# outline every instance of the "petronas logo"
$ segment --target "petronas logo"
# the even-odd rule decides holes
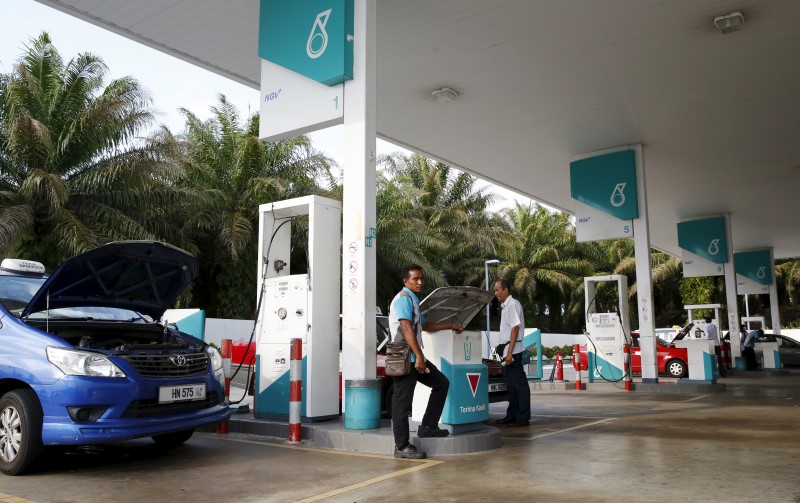
[[[328,9],[328,10],[321,12],[317,15],[308,39],[306,49],[308,57],[312,59],[318,59],[325,51],[328,44],[328,34],[325,28],[331,13],[333,9]]]
[[[626,199],[624,194],[624,190],[627,184],[625,183],[617,183],[612,194],[610,200],[611,205],[615,207],[619,207],[623,205]]]

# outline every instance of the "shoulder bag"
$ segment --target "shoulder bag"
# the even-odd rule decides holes
[[[398,377],[402,377],[409,374],[411,365],[410,360],[410,349],[406,341],[400,342],[391,342],[387,344],[386,351],[386,367],[385,372],[387,376]]]

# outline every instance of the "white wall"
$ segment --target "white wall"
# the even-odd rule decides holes
[[[214,318],[207,318],[205,322],[205,327],[204,340],[208,343],[213,343],[218,347],[220,347],[222,339],[230,339],[233,341],[248,341],[253,329],[254,321],[250,320],[216,319]]]
[[[582,344],[586,344],[586,336],[582,334],[568,334],[546,333],[541,333],[542,347],[562,347],[566,345]],[[486,339],[485,331],[481,331],[480,334],[482,341],[483,358],[489,358],[492,348],[499,343],[499,332],[495,331],[490,332],[490,339],[488,343]],[[526,333],[530,330],[536,329],[526,329]]]

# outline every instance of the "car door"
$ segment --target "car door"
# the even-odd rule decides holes
[[[800,344],[790,339],[775,335],[775,337],[779,343],[779,353],[783,365],[794,365],[792,366],[800,365]]]
[[[631,373],[641,373],[641,350],[639,342],[639,333],[632,333],[631,342]]]

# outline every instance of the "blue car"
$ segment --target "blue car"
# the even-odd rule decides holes
[[[31,467],[46,446],[98,444],[147,437],[166,447],[178,446],[190,438],[195,428],[227,420],[231,414],[223,393],[225,383],[222,360],[217,350],[196,338],[158,322],[164,312],[192,282],[199,272],[196,260],[183,250],[151,240],[110,243],[67,260],[48,276],[40,263],[6,258],[0,267],[0,471],[8,475],[16,475]]]

